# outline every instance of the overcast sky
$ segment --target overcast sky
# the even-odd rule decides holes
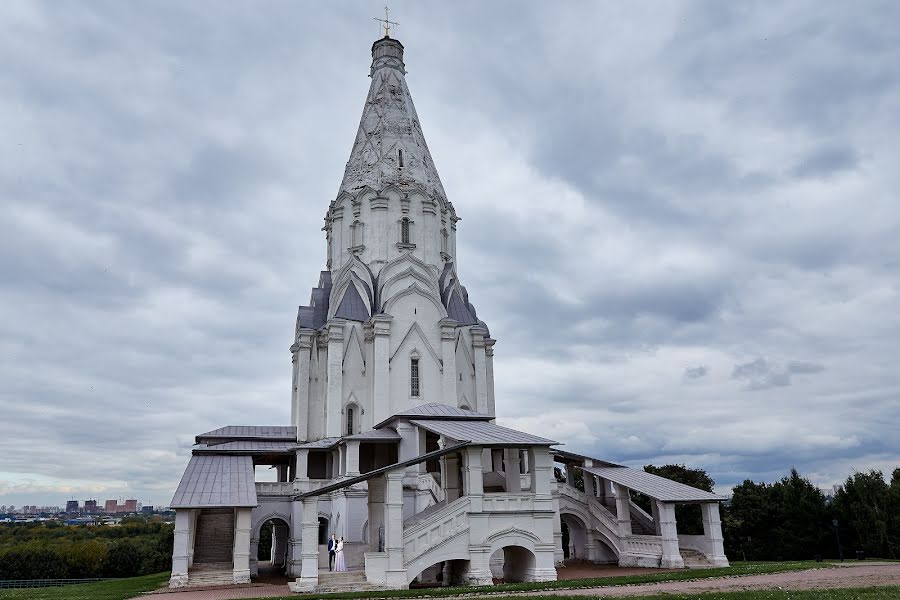
[[[495,339],[497,409],[500,423],[564,441],[569,449],[636,466],[677,461],[709,470],[723,492],[742,479],[773,481],[793,467],[825,488],[854,470],[900,467],[900,67],[900,4],[893,2],[710,2],[391,2],[406,51],[407,77],[434,160],[459,215],[458,272]],[[187,462],[194,434],[229,424],[286,424],[289,420],[290,352],[297,306],[306,303],[326,259],[322,219],[337,191],[369,85],[370,50],[384,2],[4,1],[0,7],[0,472],[0,504],[61,504],[68,498],[135,496],[144,503],[167,504]]]

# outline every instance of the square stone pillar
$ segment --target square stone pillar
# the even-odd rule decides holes
[[[169,587],[174,588],[182,587],[188,585],[188,575],[192,550],[192,533],[191,528],[193,520],[193,510],[189,509],[176,509],[172,565]]]
[[[310,355],[314,340],[315,330],[303,328],[298,331],[296,343],[291,347],[293,371],[292,406],[292,423],[297,429],[297,441],[308,441],[308,439],[310,364]]]
[[[661,560],[660,567],[665,568],[684,568],[684,563],[680,553],[675,512],[675,503],[657,501],[663,549],[663,554]]]
[[[276,469],[277,479],[278,482],[288,482],[288,465],[276,465]]]
[[[530,449],[529,456],[529,460],[532,470],[532,476],[531,491],[538,495],[550,495],[551,491],[551,482],[553,478],[553,460],[548,447],[535,446]]]
[[[707,547],[707,558],[712,565],[719,567],[730,566],[724,551],[724,542],[719,511],[719,506],[718,502],[702,503],[702,511],[704,534]]]
[[[250,583],[250,545],[251,513],[252,509],[248,507],[235,508],[234,533],[233,562],[233,583]]]
[[[384,521],[385,509],[384,505],[385,499],[385,481],[384,477],[375,477],[368,480],[368,534],[369,552],[384,552]]]
[[[470,512],[481,513],[483,506],[483,482],[482,447],[478,446],[468,446],[463,449],[464,462],[463,473],[465,494],[470,497]]]
[[[390,332],[392,316],[383,314],[373,316],[371,320],[373,324],[374,348],[374,361],[373,414],[372,421],[375,425],[388,418],[392,413],[390,403],[389,363],[390,355]]]
[[[565,468],[567,469],[565,474],[566,478],[566,483],[569,487],[576,488],[575,480],[574,465],[570,463],[567,463]]]
[[[356,440],[348,440],[346,443],[346,475],[349,477],[354,477],[360,474],[359,462],[360,458],[360,441]]]
[[[585,471],[583,471],[584,492],[588,496],[589,500],[596,498],[596,491],[595,476]]]
[[[346,449],[343,444],[339,444],[336,448],[337,458],[338,472],[336,477],[344,477],[346,474]]]
[[[441,331],[441,352],[443,365],[442,382],[442,398],[443,402],[454,407],[458,405],[457,392],[457,370],[455,345],[456,339],[456,331],[457,321],[448,317],[440,320],[439,323]]]
[[[404,475],[404,471],[399,469],[385,474],[384,528],[385,536],[385,551],[387,555],[387,567],[385,575],[386,586],[396,588],[408,588],[403,553],[403,491],[402,482]]]
[[[288,585],[293,592],[313,592],[318,583],[319,562],[318,551],[318,497],[307,497],[302,500],[301,545],[301,560],[300,577],[294,582]]]
[[[446,498],[448,503],[458,499],[462,494],[462,488],[460,478],[460,459],[458,453],[452,453],[443,457],[442,485],[445,491]]]
[[[621,537],[632,535],[632,528],[630,506],[629,488],[619,484],[615,484],[616,513],[619,531],[618,532]]]
[[[485,340],[486,330],[478,325],[470,329],[473,340],[476,397],[474,410],[479,413],[488,414],[487,379]]]
[[[521,492],[520,453],[519,449],[504,449],[504,469],[506,485],[506,491],[509,493],[517,493]]]
[[[290,536],[291,540],[288,559],[287,572],[288,577],[300,578],[302,570],[302,543],[303,505],[302,501],[294,500],[291,505],[291,519]]]
[[[332,319],[327,323],[328,337],[327,361],[326,414],[326,437],[340,437],[342,432],[341,425],[341,410],[343,405],[342,390],[343,363],[344,319]]]
[[[295,465],[295,492],[301,493],[309,491],[310,484],[308,474],[308,465],[309,449],[299,449],[295,451],[296,462]]]
[[[661,535],[660,518],[658,504],[656,501],[651,499],[651,514],[653,519],[654,529],[654,535]]]

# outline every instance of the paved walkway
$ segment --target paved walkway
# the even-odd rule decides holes
[[[693,593],[717,591],[733,591],[756,590],[777,588],[799,590],[886,586],[900,586],[900,563],[845,563],[836,568],[696,580],[620,586],[603,586],[590,588],[546,590],[527,593],[508,593],[501,596],[578,595],[607,598],[667,593]],[[254,584],[247,586],[185,591],[172,591],[162,590],[149,596],[149,600],[223,600],[278,597],[292,595],[286,585]],[[427,590],[422,590],[423,595],[427,595]],[[148,599],[147,595],[138,598]],[[640,569],[643,574],[648,570]]]

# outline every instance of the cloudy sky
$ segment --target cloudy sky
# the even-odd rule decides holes
[[[433,156],[459,216],[459,273],[496,339],[496,403],[501,423],[566,441],[566,448],[637,466],[677,461],[708,469],[723,491],[745,478],[772,481],[792,467],[826,487],[854,470],[900,466],[900,139],[900,6],[895,2],[710,2],[391,2],[406,53],[409,82]],[[369,51],[384,2],[48,2],[4,0],[0,19],[0,504],[60,504],[67,498],[135,496],[145,503],[167,504],[187,461],[194,434],[231,423],[280,424],[289,421],[290,347],[297,305],[306,303],[326,256],[321,218],[336,193],[368,88]]]

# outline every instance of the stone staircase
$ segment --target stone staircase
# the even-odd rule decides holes
[[[317,593],[328,593],[349,592],[370,591],[387,589],[367,582],[364,570],[360,570],[341,572],[335,572],[324,570],[319,570],[318,583],[316,590]]]
[[[194,546],[195,548],[194,563],[231,563],[234,539],[234,514],[233,509],[203,509],[198,517],[197,532]]]
[[[683,548],[679,550],[684,563],[685,568],[692,569],[712,568],[713,566],[708,560],[704,554],[698,551]]]
[[[195,564],[190,570],[188,576],[188,586],[212,586],[229,585],[233,584],[233,565],[230,563],[218,562],[220,563],[203,563]]]

